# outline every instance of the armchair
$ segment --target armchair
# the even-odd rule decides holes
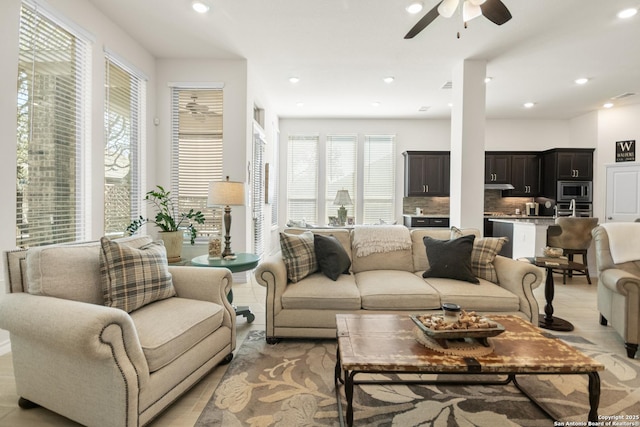
[[[176,296],[149,303],[131,312],[104,305],[100,276],[100,242],[85,244],[59,245],[5,252],[5,265],[7,294],[0,296],[0,327],[10,332],[16,387],[21,408],[42,406],[84,425],[117,426],[141,426],[147,424],[217,365],[231,360],[235,346],[235,314],[226,297],[232,282],[231,272],[226,269],[168,266]],[[147,237],[120,239],[123,244],[138,247],[151,240]]]
[[[597,269],[599,278],[597,288],[597,305],[600,315],[600,324],[605,326],[609,323],[624,340],[628,358],[635,358],[640,340],[640,223],[614,223],[602,225],[593,229],[592,234],[595,240]],[[612,248],[616,245],[626,248],[626,257],[622,259],[620,251],[612,256]],[[610,236],[612,228],[620,238],[616,239]],[[634,251],[637,257],[633,255]]]

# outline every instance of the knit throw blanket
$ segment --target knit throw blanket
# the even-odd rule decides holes
[[[352,246],[357,257],[363,257],[375,253],[380,253],[410,249],[412,244],[409,229],[402,225],[381,225],[367,226],[363,225],[354,227]]]
[[[622,222],[618,223],[606,223],[601,226],[607,231],[612,259],[615,264],[640,260],[640,223],[629,223]]]

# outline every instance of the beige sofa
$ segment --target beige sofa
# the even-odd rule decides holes
[[[393,251],[386,253],[375,253],[361,257],[354,256],[352,250],[353,231],[342,229],[313,229],[313,233],[336,236],[351,258],[351,274],[343,274],[334,282],[319,271],[294,284],[288,281],[286,267],[280,252],[265,259],[255,270],[255,276],[259,284],[266,287],[266,334],[268,342],[275,342],[280,338],[303,337],[335,337],[335,314],[340,313],[416,313],[432,310],[440,310],[443,303],[455,303],[467,310],[474,310],[483,313],[515,314],[537,324],[538,304],[532,292],[544,280],[544,271],[530,264],[499,256],[495,258],[494,263],[499,283],[492,283],[483,279],[477,284],[444,278],[423,278],[422,273],[429,267],[423,238],[427,236],[442,240],[450,239],[451,233],[449,229],[435,228],[411,229],[411,249]],[[478,230],[462,230],[466,234],[480,235]],[[300,233],[305,230],[286,230],[290,233]]]
[[[597,292],[597,305],[600,316],[601,325],[611,324],[615,331],[624,339],[626,351],[629,358],[634,358],[640,342],[640,251],[635,260],[615,263],[612,253],[612,247],[606,227],[611,226],[609,225],[595,227],[592,232],[595,242],[598,275]],[[640,235],[640,223],[629,223],[629,231],[623,233],[622,238],[634,242],[637,246]],[[614,227],[619,224],[613,224]]]
[[[93,426],[141,426],[148,423],[217,365],[231,360],[235,344],[235,314],[226,297],[232,283],[231,272],[226,269],[168,266],[177,296],[156,301],[130,312],[104,305],[99,259],[100,243],[55,246],[5,252],[7,294],[0,296],[0,328],[10,331],[10,337],[16,386],[20,407],[27,408],[39,405],[84,425]],[[126,243],[136,247],[151,239],[133,237]]]

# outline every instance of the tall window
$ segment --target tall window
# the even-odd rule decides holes
[[[357,145],[357,135],[328,135],[326,141],[326,208],[325,217],[337,215],[337,210],[339,206],[333,204],[338,190],[348,190],[350,196],[354,204],[350,206],[346,206],[349,216],[355,216],[357,205],[356,195]]]
[[[105,193],[104,197],[105,225],[105,234],[114,236],[123,235],[132,218],[140,216],[141,190],[144,189],[141,155],[144,147],[145,134],[144,128],[146,82],[135,73],[120,64],[110,54],[106,54],[105,71],[105,100],[104,115],[105,137]]]
[[[363,223],[368,224],[383,221],[392,223],[395,219],[395,199],[394,195],[395,185],[395,135],[366,135],[364,142],[364,162],[362,193],[363,213]]]
[[[20,246],[34,246],[87,239],[87,204],[84,199],[86,178],[82,165],[87,163],[83,157],[85,153],[84,148],[88,140],[88,117],[90,113],[89,69],[90,47],[88,42],[47,12],[23,3],[21,10],[19,42],[17,117],[17,198],[16,202],[17,230],[16,243]]]
[[[294,220],[298,221],[303,220],[310,223],[317,223],[318,217],[317,203],[318,185],[318,136],[292,136],[288,137],[287,186],[287,216],[288,220]]]
[[[180,212],[186,212],[192,209],[202,211],[205,216],[205,224],[197,226],[198,232],[205,233],[221,228],[221,209],[207,207],[209,181],[223,181],[223,89],[198,89],[173,87],[172,92],[172,186],[171,191]]]
[[[265,194],[265,168],[264,155],[266,143],[264,132],[256,121],[254,124],[253,158],[252,169],[252,208],[253,230],[253,244],[254,242],[253,252],[260,257],[264,251],[264,216]]]

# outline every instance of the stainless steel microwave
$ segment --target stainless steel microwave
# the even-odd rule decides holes
[[[557,201],[570,201],[573,199],[577,202],[592,202],[592,181],[558,181]]]

